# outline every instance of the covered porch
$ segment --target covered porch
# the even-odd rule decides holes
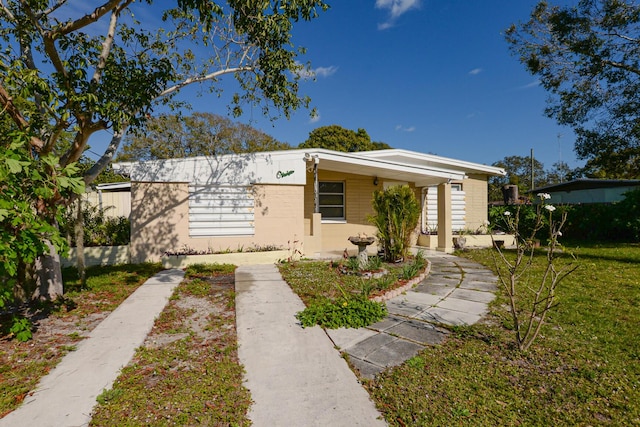
[[[306,162],[307,180],[305,187],[305,219],[304,252],[309,256],[329,255],[340,256],[346,249],[350,254],[358,250],[347,239],[351,236],[363,233],[375,237],[377,230],[367,221],[367,216],[374,213],[371,204],[374,191],[384,189],[394,185],[408,185],[421,203],[427,203],[422,193],[425,188],[437,188],[437,251],[453,252],[452,201],[452,183],[464,181],[468,176],[463,167],[472,164],[401,150],[386,150],[356,153],[342,153],[320,149],[306,151],[304,157]],[[417,243],[421,231],[420,224],[414,232],[413,244]],[[375,252],[378,248],[373,244],[368,251]],[[458,167],[454,167],[453,163],[458,163]]]

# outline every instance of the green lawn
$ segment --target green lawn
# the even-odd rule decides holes
[[[504,307],[505,300],[499,292],[486,323],[455,330],[443,345],[430,348],[401,366],[387,371],[365,386],[391,426],[470,425],[585,425],[640,425],[640,246],[635,245],[581,247],[575,250],[581,266],[561,284],[558,292],[559,304],[551,313],[539,339],[526,354],[516,349],[508,315]],[[489,266],[493,264],[490,250],[478,250],[460,254]],[[530,278],[540,274],[545,254],[540,251],[534,260]]]

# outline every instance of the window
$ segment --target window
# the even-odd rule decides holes
[[[432,186],[423,188],[423,203],[422,226],[422,232],[430,234],[437,231],[438,221],[438,186]],[[452,227],[453,231],[462,230],[466,227],[466,196],[461,183],[451,184],[451,201]]]
[[[328,219],[341,220],[345,219],[345,209],[344,182],[319,182],[319,209],[323,219]]]

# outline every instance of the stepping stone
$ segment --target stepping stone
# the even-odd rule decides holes
[[[441,286],[434,284],[427,284],[423,282],[423,283],[414,288],[412,292],[418,293],[422,293],[436,296],[440,297],[444,297],[448,295],[457,288],[454,286]]]
[[[473,281],[463,281],[460,285],[460,289],[469,289],[488,292],[493,292],[497,289],[497,285],[494,283],[490,283],[482,281],[475,280]]]
[[[406,321],[406,318],[392,315],[385,316],[385,318],[378,322],[369,326],[369,328],[377,331],[382,332],[402,322]]]
[[[424,349],[424,347],[415,343],[398,339],[369,354],[365,360],[377,365],[388,367],[400,365],[410,358],[414,356]]]
[[[426,293],[411,291],[407,291],[406,293],[397,297],[393,299],[394,302],[397,301],[407,302],[410,305],[425,307],[434,306],[443,299],[439,296],[435,295]]]
[[[386,304],[388,312],[391,314],[399,315],[407,317],[412,317],[430,307],[432,305],[419,304],[411,302],[405,301],[392,300],[387,300]]]
[[[366,339],[350,348],[346,349],[347,353],[353,356],[361,359],[366,360],[369,354],[390,343],[398,339],[388,334],[380,333]]]
[[[374,379],[376,375],[385,370],[386,367],[376,365],[370,362],[359,359],[355,357],[349,357],[349,363],[356,368],[359,372],[361,377],[368,379]]]
[[[487,305],[486,303],[471,301],[450,297],[445,299],[437,305],[437,308],[441,308],[458,311],[467,314],[481,316],[487,313]]]
[[[488,303],[494,300],[495,296],[492,292],[488,292],[468,289],[462,289],[458,288],[451,292],[450,297],[471,301],[479,302],[484,303]]]
[[[446,333],[432,325],[424,322],[414,321],[406,321],[388,329],[386,332],[401,338],[405,338],[423,344],[434,345],[439,344],[446,338]]]
[[[470,325],[478,322],[483,317],[481,316],[437,307],[433,307],[414,317],[417,319],[455,326]]]

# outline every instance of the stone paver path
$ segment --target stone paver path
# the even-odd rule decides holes
[[[389,315],[381,321],[367,328],[327,330],[328,335],[339,348],[350,356],[351,363],[367,378],[372,378],[377,374],[389,367],[398,365],[417,354],[427,346],[441,343],[449,332],[442,325],[470,325],[479,321],[488,312],[488,303],[494,299],[494,293],[497,287],[497,279],[493,273],[482,265],[466,259],[450,255],[432,252],[426,255],[431,264],[429,274],[420,284],[403,294],[387,301]]]

